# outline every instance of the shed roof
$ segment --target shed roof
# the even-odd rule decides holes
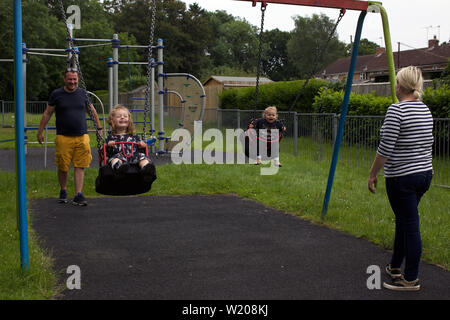
[[[213,75],[207,80],[202,84],[205,85],[212,80],[214,80],[218,82],[223,84],[226,87],[231,87],[235,86],[238,87],[251,86],[255,86],[256,84],[256,77],[244,77],[222,76],[215,76]],[[260,77],[259,79],[259,83],[261,84],[273,82],[273,81],[269,79],[264,77]]]

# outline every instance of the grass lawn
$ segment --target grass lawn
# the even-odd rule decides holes
[[[337,168],[327,216],[323,221],[320,216],[330,162],[309,160],[301,156],[296,157],[287,153],[281,153],[281,159],[283,166],[276,175],[268,176],[259,175],[261,167],[249,164],[199,165],[164,165],[157,168],[158,178],[153,185],[150,195],[176,195],[233,193],[262,203],[269,207],[285,211],[308,220],[364,238],[386,249],[391,249],[394,235],[394,218],[385,193],[384,178],[379,176],[378,192],[374,195],[367,190],[368,168],[359,169],[340,162]],[[16,226],[15,201],[15,173],[0,171],[0,186],[3,191],[0,195],[0,266],[0,299],[48,299],[58,292],[56,277],[52,271],[51,253],[40,248],[32,227],[34,222],[29,220],[30,234],[30,272],[25,274],[20,270],[19,237]],[[423,198],[420,205],[423,251],[422,260],[442,266],[448,270],[450,266],[449,245],[450,233],[450,190],[433,186]],[[27,198],[56,198],[59,191],[55,171],[27,171]],[[95,181],[97,170],[89,168],[86,172],[84,192],[88,198],[100,196],[95,191]],[[68,195],[73,194],[73,182],[69,181]],[[72,179],[72,170],[68,176]]]

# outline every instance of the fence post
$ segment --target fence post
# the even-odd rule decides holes
[[[332,123],[332,137],[333,145],[336,140],[337,133],[338,119],[340,116],[341,115],[333,114]]]
[[[294,152],[294,156],[297,156],[298,152],[298,123],[297,112],[293,112],[293,118],[294,116],[293,123],[293,136]]]
[[[1,100],[2,112],[2,128],[4,128],[4,100]]]
[[[241,123],[240,118],[240,109],[237,109],[237,128],[240,129],[240,121]]]

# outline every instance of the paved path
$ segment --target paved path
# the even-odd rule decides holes
[[[78,265],[81,271],[81,290],[64,290],[60,299],[148,299],[229,300],[366,299],[450,299],[450,273],[435,266],[424,263],[420,265],[421,292],[402,293],[367,288],[367,268],[372,265],[381,266],[381,281],[388,280],[382,268],[390,260],[390,253],[366,241],[301,219],[234,195],[221,195],[197,196],[156,196],[91,198],[87,207],[57,204],[55,199],[31,200],[29,204],[32,226],[45,247],[51,252],[63,285],[69,276],[65,271],[69,265]]]

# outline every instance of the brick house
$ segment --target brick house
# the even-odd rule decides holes
[[[439,45],[439,41],[434,36],[434,39],[429,40],[428,47],[419,49],[408,50],[397,52],[393,52],[394,62],[396,69],[412,65],[420,67],[423,73],[424,79],[431,79],[438,78],[448,63],[450,58],[450,44],[445,44]],[[385,48],[378,48],[376,53],[371,55],[358,56],[353,81],[354,83],[381,82],[389,82],[389,75]],[[344,79],[347,75],[350,63],[350,57],[339,59],[329,65],[316,75],[316,77],[333,81]]]

